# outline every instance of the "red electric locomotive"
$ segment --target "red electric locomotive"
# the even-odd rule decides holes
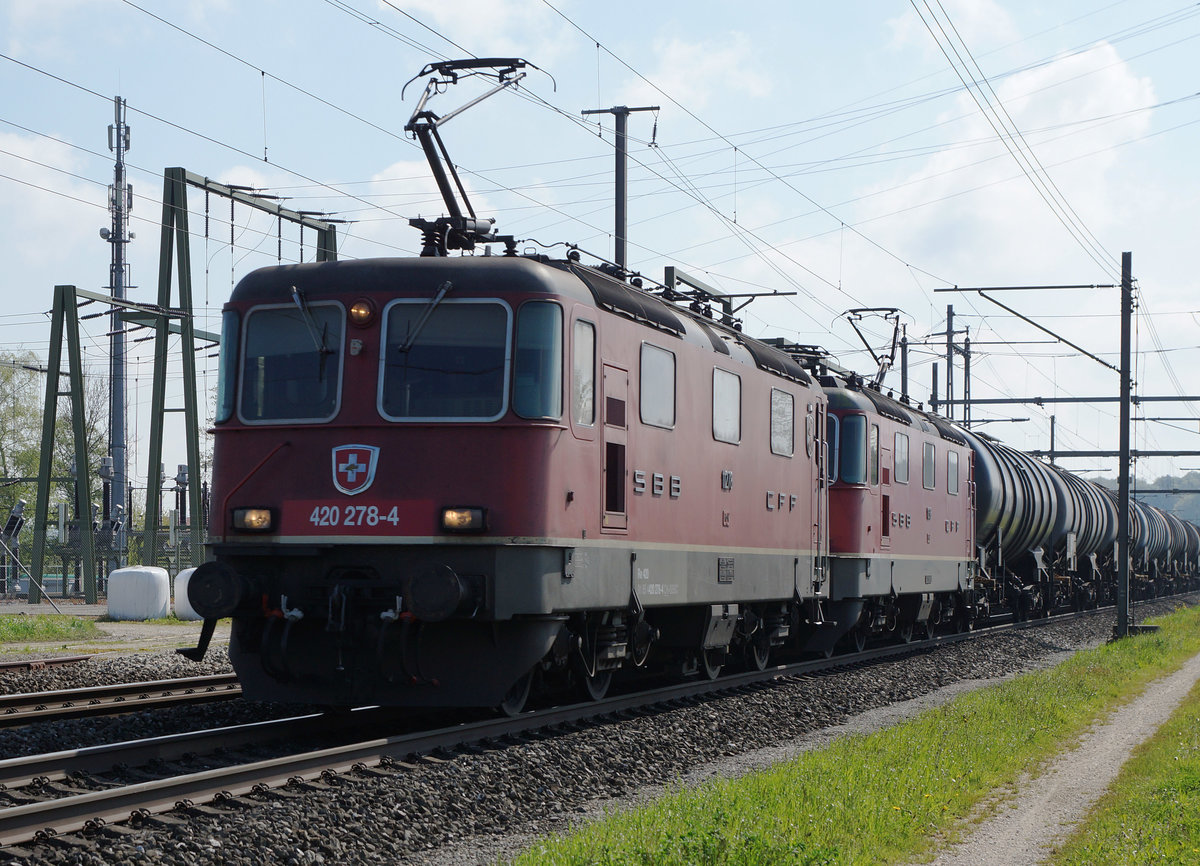
[[[730,315],[712,317],[713,294],[694,281],[683,292],[672,275],[653,293],[616,267],[516,253],[516,243],[470,212],[425,102],[457,77],[501,66],[497,91],[520,79],[524,61],[473,60],[430,65],[430,82],[408,126],[424,147],[451,216],[411,222],[425,235],[422,257],[316,263],[260,269],[239,282],[224,310],[215,434],[210,543],[212,558],[191,576],[188,599],[206,621],[194,658],[202,655],[218,618],[233,616],[230,656],[248,698],[337,705],[490,706],[518,711],[535,681],[602,697],[618,668],[716,675],[730,657],[762,669],[774,647],[829,651],[842,635],[858,647],[874,632],[931,633],[944,620],[963,628],[995,604],[1048,610],[1067,585],[1096,600],[1114,512],[1090,485],[829,370],[801,349],[744,337]],[[1196,530],[1141,508],[1142,561],[1170,574],[1193,573],[1200,545]],[[451,251],[501,243],[505,254],[449,257]]]
[[[546,675],[569,671],[595,696],[604,692],[614,667],[670,658],[714,674],[732,650],[763,666],[770,648],[788,637],[795,600],[816,597],[823,544],[819,460],[825,396],[795,360],[738,332],[685,313],[577,262],[498,256],[332,262],[256,270],[239,284],[224,311],[223,356],[214,458],[212,550],[216,558],[192,576],[190,598],[207,617],[234,615],[231,655],[249,697],[343,703],[491,705],[522,697],[536,665]]]
[[[976,571],[974,542],[976,525],[971,449],[962,431],[944,420],[897,401],[851,376],[840,379],[825,377],[829,406],[830,541],[830,615],[860,650],[870,633],[893,632],[907,642],[917,631],[929,636],[942,621],[955,619],[961,628],[971,615]]]

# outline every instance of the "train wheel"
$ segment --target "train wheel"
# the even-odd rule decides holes
[[[769,641],[757,635],[748,642],[746,649],[746,657],[749,664],[754,670],[761,671],[765,670],[768,665],[771,648]]]
[[[932,640],[936,634],[937,626],[930,620],[926,620],[921,626],[921,636],[923,640]]]
[[[706,649],[702,650],[700,658],[700,670],[707,679],[714,680],[719,676],[723,666],[725,654],[720,648],[716,649]]]
[[[517,680],[509,690],[502,702],[496,707],[502,715],[512,718],[520,714],[524,709],[532,688],[533,669]]]
[[[913,640],[914,628],[912,621],[906,621],[898,626],[897,631],[897,635],[903,643],[909,643]]]
[[[854,628],[851,633],[855,652],[861,652],[865,650],[868,634],[865,628],[860,626]]]
[[[596,670],[592,673],[588,672],[581,661],[576,661],[572,666],[575,676],[575,680],[580,697],[589,701],[597,701],[602,699],[606,696],[613,678],[613,670]]]

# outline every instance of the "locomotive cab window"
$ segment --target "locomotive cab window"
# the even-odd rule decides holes
[[[714,368],[712,387],[712,428],[714,440],[737,445],[740,441],[741,425],[741,380],[739,376],[719,368]]]
[[[839,469],[841,481],[850,484],[864,484],[867,478],[867,424],[865,415],[851,414],[842,417],[841,422]]]
[[[222,423],[229,420],[234,413],[237,376],[237,357],[239,316],[234,310],[228,310],[222,313],[222,329],[219,359],[219,371],[215,418],[215,423]]]
[[[947,492],[953,495],[958,495],[959,491],[959,455],[957,451],[949,450],[947,453]]]
[[[936,448],[933,442],[924,442],[923,463],[923,488],[933,490],[936,486]]]
[[[244,423],[312,422],[327,421],[335,415],[338,407],[344,322],[342,306],[331,303],[309,303],[301,300],[301,305],[256,308],[246,316],[241,372],[240,417]]]
[[[385,419],[398,421],[437,420],[485,421],[497,419],[504,414],[509,353],[510,310],[504,303],[492,300],[406,300],[393,301],[385,310],[384,343],[380,361],[379,408]]]
[[[772,454],[790,457],[794,454],[794,399],[793,395],[783,390],[772,388],[771,393],[770,442]]]
[[[517,318],[516,344],[513,366],[513,409],[521,417],[533,419],[559,419],[562,413],[562,310],[557,304],[541,301],[530,301],[520,307]]]
[[[578,320],[574,322],[573,335],[573,350],[571,398],[572,402],[572,417],[576,425],[591,426],[595,424],[595,326],[589,322]]]
[[[675,396],[675,354],[669,351],[643,342],[641,349],[640,380],[640,417],[644,424],[666,428],[673,428],[676,419]]]
[[[893,477],[895,482],[905,484],[909,483],[909,438],[907,434],[901,433],[895,433],[894,470]]]

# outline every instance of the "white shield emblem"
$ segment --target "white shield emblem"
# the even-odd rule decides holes
[[[333,447],[332,454],[333,482],[337,490],[348,495],[355,495],[364,491],[370,487],[375,477],[380,448],[357,443]]]

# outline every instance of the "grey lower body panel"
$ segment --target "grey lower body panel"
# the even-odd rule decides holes
[[[721,552],[631,544],[627,548],[613,545],[566,548],[504,549],[496,564],[495,616],[620,608],[629,605],[632,594],[644,608],[712,604],[751,603],[757,601],[804,599],[813,597],[814,558],[811,552]]]
[[[973,579],[972,564],[969,560],[894,558],[886,555],[860,556],[855,557],[834,555],[830,557],[831,574],[830,595],[831,600],[911,594],[951,592],[969,588]]]

